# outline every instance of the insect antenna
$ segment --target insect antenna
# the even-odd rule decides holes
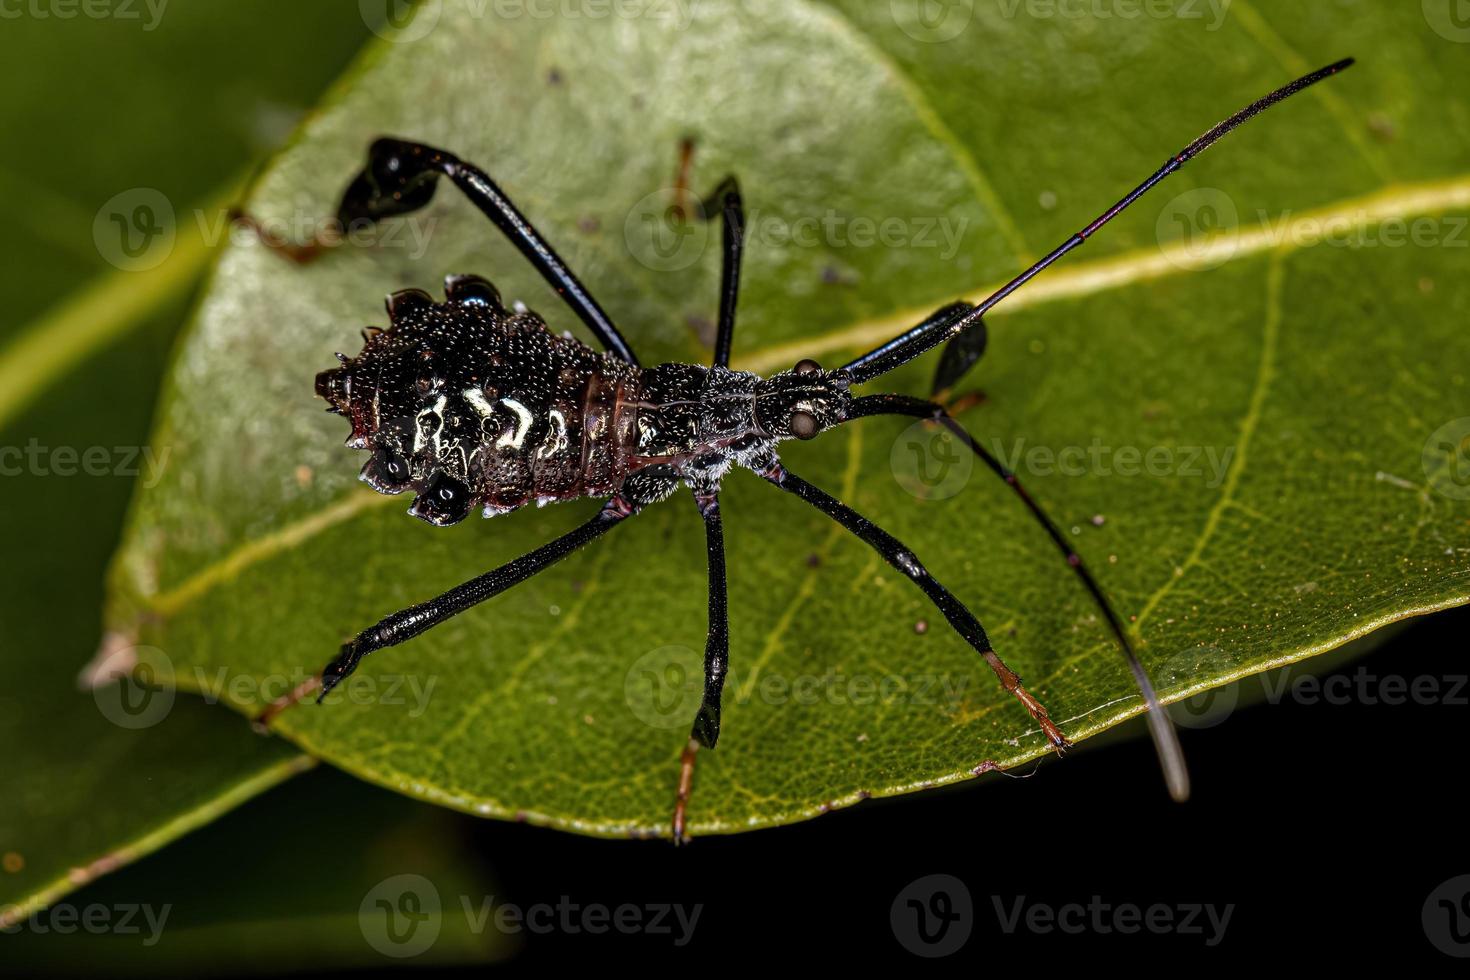
[[[1031,279],[1071,251],[1085,243],[1093,234],[1157,184],[1241,124],[1275,104],[1304,89],[1351,66],[1355,59],[1347,58],[1304,76],[1252,103],[1211,128],[1172,157],[1150,177],[1057,248],[1001,287],[963,316],[950,319],[933,317],[890,341],[862,355],[840,368],[854,384],[868,381],[904,364],[942,342],[977,325],[987,312]]]

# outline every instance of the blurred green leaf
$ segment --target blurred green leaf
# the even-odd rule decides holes
[[[1053,246],[1216,119],[1306,70],[1353,53],[1363,64],[1246,127],[996,312],[989,352],[974,376],[989,400],[962,416],[1072,532],[1143,642],[1142,657],[1171,699],[1331,648],[1386,623],[1467,600],[1470,506],[1462,485],[1468,285],[1461,272],[1470,176],[1449,124],[1470,112],[1459,78],[1467,52],[1405,4],[1260,11],[1239,1],[1217,22],[1186,15],[1113,20],[1033,15],[1027,5],[981,3],[948,40],[906,4],[743,2],[606,18],[501,18],[473,4],[431,4],[322,110],[251,195],[253,214],[276,221],[329,214],[370,139],[385,132],[445,146],[489,169],[565,254],[649,361],[709,357],[699,339],[715,307],[717,231],[684,228],[684,249],[658,250],[679,139],[697,137],[696,183],[738,173],[752,214],[736,366],[779,370],[806,353],[836,359],[896,332],[958,293],[977,296]],[[573,320],[467,202],[446,190],[427,211],[385,225],[375,246],[342,250],[303,270],[253,246],[227,251],[177,366],[155,439],[177,462],[141,500],[116,568],[109,624],[156,648],[155,669],[255,713],[259,686],[311,675],[357,630],[539,544],[591,512],[580,503],[437,532],[356,486],[340,420],[322,415],[310,381],[364,324],[383,324],[383,293],[479,271],[565,328]],[[694,696],[705,614],[702,534],[691,506],[676,499],[519,589],[367,662],[327,707],[304,706],[281,717],[281,730],[304,749],[375,782],[460,809],[598,834],[664,833]],[[726,484],[733,646],[723,741],[699,762],[692,831],[729,832],[792,821],[858,800],[961,779],[983,759],[1011,766],[1047,752],[1026,716],[912,588],[819,515],[742,474]],[[1138,714],[1141,704],[1093,606],[1007,490],[900,421],[870,420],[785,452],[787,462],[893,530],[987,622],[1000,651],[1076,739]],[[900,390],[923,391],[928,362],[884,380]]]
[[[310,969],[340,971],[406,962],[418,965],[482,962],[502,957],[513,949],[517,936],[496,930],[493,920],[469,915],[498,892],[466,845],[458,818],[324,770],[294,782],[136,866],[67,898],[6,937],[6,965],[30,975],[75,975],[81,967],[104,968],[108,976],[197,976],[200,963],[227,964],[232,975]],[[380,897],[393,906],[419,900],[418,922],[398,921],[390,934]]]
[[[142,451],[164,365],[208,253],[185,206],[222,207],[218,189],[236,180],[340,68],[368,31],[357,16],[273,2],[228,11],[169,5],[153,30],[118,19],[7,17],[1,38],[0,79],[8,95],[0,109],[0,129],[26,149],[0,164],[0,183],[12,220],[1,276],[8,314],[0,326],[0,613],[0,667],[10,680],[0,698],[0,737],[7,746],[5,792],[0,795],[0,921],[6,922],[162,845],[313,763],[288,745],[254,736],[236,717],[190,698],[109,687],[94,693],[78,687],[78,675],[97,649],[104,570],[116,543],[134,480],[150,481],[168,461]],[[146,272],[112,267],[94,236],[94,220],[109,198],[141,184],[165,194],[185,224],[168,259]],[[128,83],[98,85],[105,71]],[[269,53],[284,60],[271,67],[261,60]]]

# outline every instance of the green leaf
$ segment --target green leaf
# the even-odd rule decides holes
[[[105,967],[107,976],[196,976],[201,962],[226,963],[235,975],[375,967],[404,959],[417,965],[480,962],[501,958],[515,948],[518,939],[477,916],[489,897],[500,893],[474,856],[457,817],[320,769],[222,819],[144,863],[77,893],[6,936],[6,965],[28,975],[76,975],[81,967]],[[418,929],[400,920],[390,934],[379,898],[406,909],[409,902],[395,900],[411,888],[420,902]],[[105,927],[83,928],[86,914],[98,918]]]
[[[0,163],[0,187],[12,220],[0,277],[8,312],[0,331],[0,660],[7,685],[0,697],[0,737],[6,746],[5,789],[0,798],[0,926],[158,847],[315,763],[290,746],[257,737],[233,715],[188,698],[131,689],[129,714],[116,689],[79,690],[78,675],[97,650],[103,577],[122,527],[135,476],[152,472],[141,451],[170,345],[184,321],[208,251],[188,215],[244,172],[264,140],[281,136],[258,125],[311,99],[367,32],[356,14],[336,17],[331,43],[309,37],[330,19],[282,1],[229,13],[169,9],[154,31],[120,19],[7,18],[0,80],[9,95],[0,106],[0,129],[26,135],[26,149]],[[94,236],[94,218],[107,200],[140,184],[158,189],[174,202],[181,226],[174,250],[163,263],[145,272],[111,267]],[[100,97],[95,75],[75,70],[84,63],[104,63],[129,83]],[[292,67],[264,71],[250,48],[268,42]],[[302,38],[282,41],[275,33],[290,24],[306,31]]]
[[[1393,620],[1463,602],[1470,593],[1470,504],[1457,480],[1469,344],[1458,313],[1470,299],[1461,268],[1470,179],[1447,124],[1470,111],[1456,79],[1464,48],[1435,33],[1416,9],[1258,11],[1238,1],[1218,25],[1183,16],[1116,20],[1031,17],[1026,6],[978,4],[957,37],[932,43],[902,5],[751,2],[690,7],[697,17],[499,18],[461,4],[430,5],[328,104],[254,191],[250,207],[265,218],[329,214],[370,139],[385,132],[445,146],[488,168],[579,271],[648,361],[708,359],[698,335],[716,307],[717,231],[692,229],[672,261],[653,247],[681,137],[695,136],[697,185],[738,173],[751,214],[736,365],[769,372],[808,354],[836,363],[961,294],[977,297],[1071,233],[1213,121],[1309,68],[1355,53],[1362,65],[1252,122],[996,312],[987,356],[971,377],[989,397],[962,417],[1072,533],[1143,643],[1140,655],[1170,699],[1331,648]],[[158,649],[157,668],[253,714],[272,690],[317,671],[356,630],[526,551],[586,517],[592,504],[559,505],[439,532],[402,515],[404,501],[362,491],[341,421],[322,414],[310,382],[365,324],[384,324],[383,293],[478,271],[567,329],[574,320],[466,201],[444,190],[426,212],[386,224],[376,246],[339,250],[304,270],[253,246],[227,252],[173,376],[156,438],[177,464],[141,498],[117,564],[109,622]],[[705,623],[703,536],[692,507],[677,497],[529,583],[363,665],[343,693],[282,715],[280,731],[307,751],[373,781],[456,808],[598,834],[664,833],[692,708]],[[1047,753],[1035,726],[912,587],[814,511],[742,473],[725,484],[733,658],[721,747],[699,758],[690,829],[724,833],[798,820],[861,799],[963,779],[983,759],[1011,766]],[[786,462],[892,530],[987,623],[999,650],[1075,739],[1139,713],[1141,703],[1093,605],[1006,487],[901,421],[872,419],[785,451]],[[883,380],[899,391],[923,392],[930,361]]]

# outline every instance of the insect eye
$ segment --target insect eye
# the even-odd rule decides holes
[[[391,453],[385,459],[383,465],[384,473],[395,483],[407,482],[410,476],[410,470],[408,460],[397,453]]]
[[[379,449],[364,465],[360,475],[361,480],[380,493],[391,494],[399,493],[406,489],[411,479],[411,471],[409,461],[401,455],[389,449]]]
[[[468,486],[463,482],[441,471],[435,473],[415,499],[409,513],[437,526],[445,526],[457,523],[468,515],[472,502],[472,495]]]
[[[821,373],[821,367],[816,361],[808,358],[798,361],[793,369],[796,374],[803,375],[811,375]]]
[[[797,439],[808,440],[816,436],[819,428],[815,415],[802,411],[793,412],[790,422],[790,430]]]

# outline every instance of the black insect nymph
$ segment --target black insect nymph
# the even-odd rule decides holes
[[[825,372],[810,362],[769,378],[723,367],[673,363],[641,368],[550,330],[535,312],[506,309],[495,287],[478,276],[447,277],[443,304],[419,290],[404,290],[388,297],[389,327],[370,331],[360,354],[317,376],[316,391],[352,423],[347,446],[371,451],[360,477],[381,494],[415,493],[410,513],[437,526],[457,523],[479,506],[487,517],[536,503],[620,494],[640,508],[669,496],[681,483],[700,494],[714,494],[732,464],[761,470],[774,462],[776,445],[787,438],[809,439],[845,419],[851,401],[845,376]]]
[[[369,333],[360,354],[317,376],[316,390],[352,427],[348,445],[371,452],[361,477],[381,493],[415,493],[411,513],[436,525],[455,524],[479,506],[489,515],[523,506],[587,496],[606,500],[596,516],[552,542],[421,604],[392,614],[350,640],[319,678],[323,695],[373,651],[400,643],[536,574],[684,485],[691,490],[706,530],[710,596],[703,696],[681,759],[671,833],[683,840],[696,750],[717,743],[729,642],[720,486],[731,467],[741,466],[819,509],[870,546],[921,590],[1027,711],[1042,736],[1059,751],[1069,743],[1044,708],[997,655],[979,621],[901,542],[840,501],[785,469],[776,452],[781,440],[813,438],[835,425],[878,414],[922,418],[946,427],[1000,477],[1047,532],[1108,623],[1144,698],[1171,792],[1182,800],[1189,786],[1178,743],[1119,617],[1067,537],[1011,473],[936,402],[896,393],[852,397],[849,387],[874,379],[944,343],[935,389],[948,389],[984,351],[984,313],[1088,238],[1140,196],[1244,121],[1286,97],[1349,66],[1349,59],[1307,75],[1237,112],[1168,159],[1153,175],[1036,264],[975,305],[962,302],[943,307],[912,329],[830,372],[807,360],[769,379],[729,368],[744,239],[744,209],[736,182],[727,177],[700,214],[722,216],[723,264],[718,332],[711,366],[676,363],[643,367],[612,321],[541,236],[484,172],[442,150],[391,138],[372,144],[368,165],[347,188],[337,215],[344,224],[410,212],[429,203],[440,178],[448,178],[510,239],[589,329],[604,351],[552,330],[533,312],[506,308],[492,284],[476,276],[450,276],[442,304],[418,289],[395,293],[388,300],[389,326]],[[982,760],[975,773],[997,767]]]

